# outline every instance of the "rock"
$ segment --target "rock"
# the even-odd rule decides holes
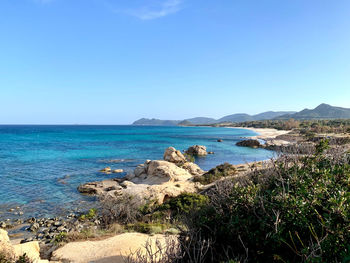
[[[236,143],[237,146],[247,147],[256,148],[260,148],[264,146],[257,140],[251,139],[247,139],[249,140],[244,140]]]
[[[10,257],[14,255],[14,251],[13,247],[10,242],[7,231],[0,229],[0,250],[1,254],[5,255]],[[3,262],[7,262],[6,260]]]
[[[201,145],[195,145],[190,147],[189,147],[186,152],[188,154],[194,156],[206,156],[207,154],[206,147]]]
[[[87,183],[78,187],[78,190],[83,193],[88,193],[103,197],[103,196],[115,198],[125,194],[138,196],[136,197],[147,200],[151,199],[156,200],[161,204],[167,198],[176,196],[184,192],[196,192],[199,185],[191,180],[194,176],[190,173],[196,174],[204,172],[195,164],[188,164],[187,170],[182,168],[171,162],[159,160],[148,160],[144,163],[135,168],[134,175],[129,180],[123,179],[111,179],[98,182]]]
[[[183,176],[188,177],[189,173],[185,170],[180,168],[173,163],[165,161],[155,160],[144,164],[144,168],[143,172],[137,177],[144,177],[144,183],[151,182],[155,181],[159,183],[167,181],[174,181],[180,179],[178,178]]]
[[[122,173],[125,171],[122,169],[116,169],[111,172],[115,173]]]
[[[36,232],[40,227],[39,223],[34,223],[29,227],[29,231],[34,232]]]
[[[10,239],[9,239],[7,231],[0,229],[0,243],[6,243],[10,242]]]
[[[56,227],[58,227],[62,225],[62,222],[58,221],[56,221],[52,224]]]
[[[66,230],[64,226],[59,226],[57,229],[58,232],[62,232]]]
[[[7,226],[8,225],[4,222],[0,222],[0,228],[1,228],[5,229]]]
[[[157,249],[156,242],[162,247],[165,247],[167,238],[165,235],[158,235],[150,236],[146,234],[136,233],[125,233],[102,240],[73,242],[67,244],[53,252],[52,255],[51,260],[55,260],[65,262],[74,262],[78,263],[89,262],[110,262],[121,263],[126,261],[122,258],[138,251],[143,258],[147,254],[145,246],[146,242],[150,242],[151,246],[151,253],[156,253]]]
[[[39,243],[36,241],[31,241],[33,242],[29,242],[13,246],[15,254],[18,257],[24,255],[22,254],[26,254],[28,258],[35,262],[36,260],[40,260],[40,250]]]
[[[106,167],[106,168],[100,170],[100,172],[105,173],[111,173],[111,168],[110,167]]]
[[[164,160],[173,163],[178,164],[182,164],[186,162],[187,161],[185,157],[181,152],[177,150],[173,147],[170,147],[166,149],[163,157]]]
[[[196,164],[191,162],[187,162],[180,167],[186,170],[192,175],[197,176],[197,175],[201,175],[205,172]]]
[[[223,142],[223,140],[222,139],[218,139],[217,142]]]

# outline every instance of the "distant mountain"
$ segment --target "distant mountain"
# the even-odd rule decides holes
[[[272,119],[278,116],[283,115],[290,114],[296,112],[287,112],[289,111],[277,112],[270,111],[254,115],[250,115],[242,113],[225,116],[217,120],[213,118],[203,117],[198,117],[182,120],[169,120],[151,119],[143,118],[138,120],[133,123],[133,125],[139,125],[160,126],[193,125],[198,125],[202,124],[204,125],[217,123],[228,122],[237,122],[252,121],[257,120]]]
[[[216,123],[217,121],[216,119],[204,117],[196,117],[194,118],[186,119],[183,121],[187,121],[193,124],[209,124]]]
[[[239,114],[234,114],[226,116],[223,117],[217,120],[218,123],[225,122],[238,122],[251,121],[255,119],[250,115],[242,113],[237,113]]]
[[[137,125],[154,126],[174,126],[178,125],[181,121],[173,120],[168,120],[152,119],[143,118],[134,122],[132,125]]]
[[[293,118],[302,120],[303,119],[350,119],[350,109],[346,108],[336,107],[326,104],[321,104],[314,109],[305,109],[299,112],[287,111],[269,111],[254,115],[251,115],[243,113],[234,114],[225,116],[217,120],[212,118],[203,117],[199,117],[182,120],[169,120],[149,119],[143,118],[134,122],[133,125],[149,125],[162,126],[191,125],[210,124],[228,122],[236,122],[256,121],[261,120],[282,119],[289,119]]]
[[[268,111],[259,114],[253,115],[254,120],[264,120],[273,119],[279,116],[290,114],[293,114],[297,112],[293,111],[276,111],[278,112],[272,111]]]
[[[278,119],[290,119],[290,118],[302,120],[303,119],[350,119],[350,109],[346,108],[336,107],[326,104],[321,104],[314,109],[305,109],[299,112],[292,114],[288,114],[277,117],[275,118]]]

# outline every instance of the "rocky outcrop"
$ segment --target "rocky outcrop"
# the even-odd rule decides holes
[[[204,173],[196,164],[185,161],[185,157],[172,147],[167,149],[163,158],[174,161],[172,162],[160,160],[148,160],[143,164],[141,164],[135,168],[134,173],[128,175],[122,179],[113,179],[83,184],[78,187],[80,193],[92,195],[117,197],[124,194],[135,195],[146,200],[156,200],[162,204],[165,198],[174,197],[184,192],[196,192],[199,185],[198,183],[193,182],[193,175],[200,175]]]
[[[35,263],[44,262],[49,262],[47,261],[42,261],[40,258],[40,249],[39,244],[37,241],[29,242],[24,244],[12,245],[10,242],[7,231],[0,229],[0,252],[8,258],[11,259],[17,259],[21,256],[25,254],[31,261]]]
[[[262,148],[263,146],[258,140],[252,139],[247,139],[249,140],[244,140],[236,143],[237,146],[247,147],[256,148]]]
[[[174,147],[170,147],[166,149],[163,158],[164,160],[173,163],[178,164],[182,164],[186,162],[187,161],[184,155],[178,150],[177,151]]]
[[[207,154],[206,147],[201,145],[195,145],[190,147],[189,147],[186,152],[188,154],[194,156],[206,156]]]
[[[191,162],[187,162],[185,163],[180,167],[183,169],[187,170],[191,175],[196,176],[201,175],[205,172],[196,164]]]
[[[159,234],[151,236],[139,233],[125,233],[104,240],[75,242],[69,243],[53,252],[53,256],[52,259],[64,262],[73,262],[77,263],[94,262],[108,262],[121,263],[126,262],[123,257],[127,257],[131,253],[138,251],[143,255],[147,254],[145,246],[147,241],[151,245],[150,249],[156,251],[156,241],[165,246],[167,237]]]

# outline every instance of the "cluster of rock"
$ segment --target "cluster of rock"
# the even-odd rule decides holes
[[[141,164],[135,168],[134,172],[121,179],[113,179],[89,183],[81,185],[77,188],[79,192],[92,195],[117,197],[125,194],[136,195],[146,200],[157,200],[160,204],[167,198],[176,196],[184,192],[196,192],[198,188],[198,183],[193,182],[193,177],[203,174],[204,172],[199,166],[191,162],[187,161],[186,157],[179,151],[172,147],[166,149],[163,158],[165,160],[148,160],[143,164]],[[197,145],[192,147],[190,147],[188,151],[196,155],[204,155],[204,150],[206,154],[206,147]]]
[[[67,233],[75,231],[79,231],[90,228],[92,226],[97,226],[101,223],[98,219],[88,220],[79,220],[79,215],[71,213],[65,217],[57,218],[39,218],[41,219],[34,218],[30,218],[25,222],[30,225],[25,229],[31,233],[33,233],[21,241],[21,243],[31,242],[34,241],[38,241],[43,244],[50,244],[54,238],[62,233]]]
[[[122,169],[114,169],[113,171],[111,167],[107,167],[100,170],[101,173],[109,174],[114,173],[122,173],[125,171]]]
[[[24,244],[12,245],[9,239],[7,231],[0,229],[0,252],[2,255],[7,257],[13,259],[17,260],[20,256],[26,255],[33,263],[49,263],[49,261],[47,260],[41,260],[40,255],[40,247],[38,242],[37,241],[29,242]],[[6,258],[4,262],[8,262],[6,260]]]

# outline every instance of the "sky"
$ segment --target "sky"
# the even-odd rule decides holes
[[[350,1],[345,0],[138,0],[0,0],[0,124],[128,124],[139,118],[182,119],[200,116],[219,118],[226,115],[242,112],[252,114],[270,110],[299,110],[315,107],[321,103],[350,108]]]

